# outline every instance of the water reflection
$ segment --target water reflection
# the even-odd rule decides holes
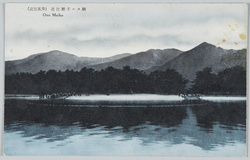
[[[56,148],[60,149],[60,147],[69,145],[68,143],[76,144],[77,142],[72,140],[67,141],[73,137],[78,136],[92,139],[91,143],[98,140],[112,139],[112,145],[116,145],[119,142],[127,142],[132,141],[140,146],[142,151],[147,146],[153,146],[155,149],[160,143],[162,149],[166,150],[176,145],[187,144],[199,147],[203,150],[212,151],[221,146],[226,146],[230,144],[239,143],[246,144],[246,105],[245,101],[241,102],[223,103],[212,103],[208,105],[202,105],[174,107],[162,107],[158,108],[148,107],[111,108],[107,107],[89,108],[78,107],[48,106],[27,105],[26,100],[7,100],[5,103],[5,134],[12,133],[17,133],[23,137],[33,137],[24,142],[27,143],[41,140],[45,140],[49,144],[56,144]],[[168,154],[158,152],[156,155]],[[64,142],[59,144],[56,142]],[[131,153],[126,154],[131,156]],[[77,141],[81,141],[79,138]]]
[[[208,106],[206,108],[202,107],[191,107],[194,114],[196,115],[199,126],[203,127],[207,129],[212,128],[214,123],[218,122],[223,125],[227,126],[228,128],[229,129],[240,124],[242,125],[246,125],[246,103],[247,102],[243,101],[241,102],[221,103],[212,103]]]
[[[150,122],[152,124],[156,124],[163,125],[167,127],[177,125],[181,123],[186,116],[186,108],[181,107],[163,108],[165,107],[157,108],[151,108],[143,107],[139,108],[135,107],[129,107],[127,108],[123,107],[114,108],[105,107],[93,108],[89,107],[83,108],[85,107],[51,106],[28,105],[25,100],[20,101],[16,100],[9,100],[4,104],[6,105],[5,116],[5,120],[6,124],[12,123],[16,121],[19,122],[26,121],[24,122],[30,123],[34,122],[37,123],[41,123],[45,125],[70,126],[75,123],[79,124],[83,127],[92,128],[97,124],[108,128],[112,128],[118,126],[122,126],[126,132],[130,127],[140,125],[146,122]]]

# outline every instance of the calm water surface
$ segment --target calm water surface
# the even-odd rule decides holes
[[[246,152],[246,101],[215,102],[186,105],[175,106],[167,105],[164,107],[150,107],[146,106],[136,107],[90,107],[47,106],[32,105],[27,103],[32,100],[9,99],[5,101],[5,120],[4,143],[4,151],[6,155],[106,155],[143,155],[148,156],[152,155],[173,156],[245,156]]]

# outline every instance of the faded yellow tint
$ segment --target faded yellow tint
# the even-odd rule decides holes
[[[240,36],[239,37],[243,40],[245,40],[247,38],[245,34],[243,33],[238,35]]]

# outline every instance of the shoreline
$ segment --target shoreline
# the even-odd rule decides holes
[[[114,104],[112,103],[119,104],[144,104],[142,103],[149,104],[159,104],[174,103],[178,103],[186,101],[194,102],[195,101],[204,101],[221,102],[242,101],[246,101],[248,97],[239,95],[237,96],[227,96],[229,95],[213,96],[214,95],[204,96],[205,95],[200,96],[200,100],[186,100],[183,98],[177,95],[171,95],[149,94],[113,94],[109,95],[99,94],[90,95],[72,96],[65,98],[44,99],[39,99],[39,95],[23,94],[5,94],[5,98],[6,100],[10,99],[37,100],[42,101],[47,101],[54,102],[65,101],[77,103],[96,104],[102,103],[103,104]]]

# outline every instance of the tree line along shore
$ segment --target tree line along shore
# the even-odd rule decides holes
[[[5,76],[5,94],[36,94],[43,95],[48,94],[52,95],[52,93],[61,94],[65,93],[72,94],[127,94],[140,93],[163,94],[173,94],[192,93],[220,95],[246,95],[246,69],[240,66],[225,69],[217,73],[218,74],[213,73],[211,68],[205,68],[201,71],[198,71],[194,80],[190,81],[186,79],[174,69],[168,69],[164,71],[154,71],[149,74],[137,69],[133,69],[126,65],[123,69],[117,69],[113,67],[108,67],[100,71],[95,70],[91,68],[83,68],[79,71],[68,70],[62,71],[50,70],[46,72],[42,71],[34,74],[28,73],[18,73]],[[187,86],[191,81],[191,84],[188,88]]]

